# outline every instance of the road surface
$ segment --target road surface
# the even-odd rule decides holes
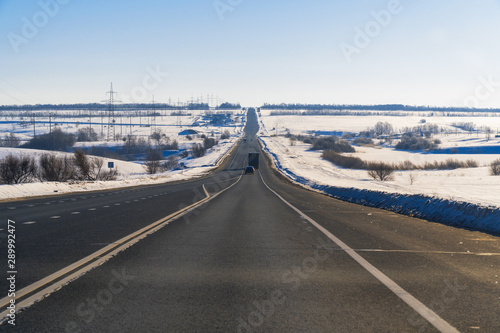
[[[240,143],[223,169],[210,177],[191,182],[72,196],[2,204],[0,210],[2,217],[24,222],[37,221],[33,224],[18,224],[18,282],[20,287],[29,287],[35,282],[71,264],[176,211],[205,198],[205,188],[212,198],[123,251],[16,315],[16,327],[4,322],[0,329],[11,332],[455,332],[500,332],[500,285],[500,244],[498,236],[450,227],[389,212],[339,201],[289,183],[280,176],[263,160],[257,174],[241,175],[247,153],[259,150],[256,137],[257,125],[255,114],[250,112],[246,130],[249,141]],[[2,257],[6,258],[6,242],[2,239]],[[1,287],[8,290],[5,280]]]

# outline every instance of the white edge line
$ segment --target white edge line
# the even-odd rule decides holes
[[[35,294],[16,304],[16,313],[29,307],[37,302],[42,300],[71,282],[84,275],[91,270],[99,266],[108,261],[113,257],[143,239],[159,230],[165,226],[210,201],[237,184],[242,179],[242,173],[237,181],[228,187],[214,195],[210,196],[204,185],[202,185],[207,197],[191,205],[169,215],[107,246],[84,258],[30,285],[23,288],[16,293],[16,299],[25,295],[32,291],[50,283],[51,281],[68,272],[98,257],[103,253],[107,252],[118,244],[124,242],[121,246],[110,252],[91,264],[82,268],[63,279],[55,283],[48,286]],[[0,325],[8,319],[9,311],[3,311],[0,315]],[[10,297],[6,297],[0,300],[0,307],[5,308],[10,302]]]
[[[286,204],[313,225],[335,243],[344,251],[370,273],[401,299],[430,323],[441,332],[452,333],[460,333],[457,329],[452,326],[433,311],[405,290],[357,253],[350,247],[319,224],[287,201],[276,192],[270,188],[264,180],[260,171],[259,174],[265,186],[274,194]]]

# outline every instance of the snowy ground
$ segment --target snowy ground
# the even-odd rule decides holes
[[[214,126],[203,120],[206,110],[184,110],[182,116],[178,116],[172,111],[160,110],[157,117],[146,116],[148,112],[144,111],[140,114],[136,112],[115,112],[115,121],[114,132],[117,137],[124,137],[128,135],[146,138],[151,134],[154,128],[158,128],[167,136],[178,141],[180,146],[189,145],[194,142],[179,134],[182,130],[192,129],[208,136],[221,134],[224,130],[228,130],[231,135],[239,135],[242,130],[242,121],[245,117],[241,110],[232,110],[234,122],[225,126]],[[79,129],[90,127],[101,137],[99,142],[92,142],[91,145],[100,146],[122,145],[122,141],[108,141],[108,116],[101,117],[101,112],[93,111],[91,117],[78,117],[79,111],[57,111],[59,116],[48,117],[48,111],[40,111],[35,113],[35,124],[32,117],[22,116],[0,116],[0,137],[13,132],[17,137],[24,141],[31,139],[34,134],[38,135],[47,133],[57,127],[67,133],[76,133]],[[77,143],[77,145],[88,145],[88,143]],[[89,110],[80,112],[88,114]]]
[[[190,128],[209,136],[213,134],[217,137],[225,130],[230,131],[231,137],[225,140],[219,140],[219,144],[208,150],[205,156],[193,159],[191,157],[179,160],[185,165],[185,170],[169,171],[149,176],[140,162],[128,162],[104,158],[104,165],[107,166],[107,162],[113,161],[119,173],[116,181],[75,182],[71,183],[47,182],[41,182],[11,185],[0,185],[0,200],[84,191],[90,191],[141,185],[154,184],[198,178],[213,170],[221,159],[234,145],[243,133],[244,115],[236,115],[234,123],[224,126],[214,126],[201,122],[202,111],[189,111],[192,115],[183,117],[169,116],[157,117],[156,124],[167,136],[178,141],[180,149],[189,149],[193,143],[199,143],[203,140],[196,136],[192,140],[177,134],[181,131]],[[32,126],[20,126],[17,119],[15,124],[0,123],[0,137],[11,132],[23,139],[32,138],[33,132]],[[138,126],[148,120],[130,117],[132,125],[115,128],[116,135],[123,131],[125,135],[131,133],[137,136],[147,137],[151,131],[150,127]],[[75,119],[56,119],[52,118],[52,130],[56,122],[63,131],[75,133],[79,128],[90,126],[89,124],[75,123]],[[17,155],[21,154],[39,156],[47,151],[13,148],[0,148],[0,158],[12,153]],[[122,141],[113,142],[100,141],[88,143],[77,143],[74,147],[103,146],[114,146],[123,144]],[[47,133],[51,129],[47,119],[47,123],[37,123],[36,134]],[[93,127],[99,134],[100,126],[94,123],[98,119],[94,119]],[[56,154],[63,155],[69,153],[56,152]],[[103,125],[103,133],[106,133],[106,129]],[[41,122],[45,119],[37,119]]]
[[[23,184],[5,185],[0,185],[0,200],[68,193],[100,190],[143,185],[158,184],[176,181],[179,181],[202,177],[215,168],[217,163],[231,148],[237,140],[235,139],[218,148],[208,152],[204,157],[190,160],[185,170],[169,171],[152,175],[148,175],[141,164],[104,158],[105,164],[110,161],[113,161],[119,173],[117,180],[113,181],[88,181],[66,182],[36,182]],[[39,155],[47,151],[10,148],[0,148],[0,158],[8,154]],[[68,153],[57,153],[56,154],[63,155]]]
[[[313,131],[333,131],[357,133],[375,125],[378,121],[387,122],[393,125],[396,132],[406,127],[411,127],[422,125],[421,120],[425,119],[427,124],[435,124],[443,127],[447,129],[451,132],[456,132],[457,128],[450,126],[454,123],[472,122],[479,128],[486,126],[490,127],[495,134],[500,132],[500,114],[496,113],[476,113],[475,116],[445,116],[441,113],[427,112],[407,112],[408,116],[374,116],[370,115],[364,116],[270,116],[272,110],[261,110],[261,117],[266,129],[272,134],[285,134],[287,129],[294,133]],[[462,133],[459,129],[458,134]]]
[[[293,134],[305,134],[309,131],[318,130],[328,132],[338,131],[355,133],[374,126],[377,121],[391,122],[395,128],[410,127],[420,125],[421,115],[405,117],[355,116],[270,116],[268,111],[262,111],[261,122],[261,138],[267,148],[274,156],[281,168],[288,171],[292,174],[312,181],[318,184],[405,194],[421,194],[456,201],[468,202],[488,206],[500,207],[500,177],[490,175],[488,165],[500,156],[494,153],[496,148],[500,147],[500,138],[494,138],[487,141],[484,134],[473,135],[460,131],[451,135],[436,136],[442,141],[441,148],[452,148],[459,152],[464,148],[470,148],[467,153],[453,154],[417,153],[397,151],[392,146],[356,147],[357,152],[350,155],[369,161],[398,162],[408,160],[416,164],[426,162],[443,161],[450,158],[461,160],[473,159],[479,163],[480,168],[437,171],[412,171],[396,172],[393,181],[382,182],[371,179],[365,170],[349,170],[340,168],[321,158],[321,152],[309,151],[309,145],[299,142],[295,146],[291,146],[290,141],[281,136],[270,137],[276,133],[283,134],[288,130]],[[500,117],[427,117],[427,123],[451,128],[451,122],[472,122],[479,126],[488,126],[495,130],[500,126]],[[410,175],[415,179],[411,185]]]

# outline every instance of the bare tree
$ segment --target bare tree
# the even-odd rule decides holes
[[[491,139],[492,129],[489,127],[486,127],[485,129],[487,142],[488,141]]]
[[[494,161],[490,164],[490,171],[491,175],[498,176],[500,175],[500,159],[498,159]]]
[[[374,128],[374,131],[377,136],[384,135],[389,135],[393,133],[393,127],[390,123],[386,122],[377,122]]]
[[[27,156],[23,156],[19,157],[12,154],[10,154],[3,158],[0,162],[0,182],[7,184],[16,184],[29,182],[36,178],[37,174],[37,167],[34,158]]]
[[[196,158],[204,156],[206,152],[206,148],[203,145],[195,143],[192,148],[191,151],[194,158]]]
[[[167,161],[165,161],[162,165],[162,169],[167,170],[167,171],[175,169],[178,165],[178,157],[174,155],[172,155],[168,157]]]
[[[66,181],[73,178],[77,177],[75,166],[71,158],[67,157],[59,157],[54,154],[43,154],[40,159],[40,176],[43,180],[50,181]]]
[[[161,129],[156,129],[150,136],[151,139],[155,141],[157,147],[160,146],[163,137],[164,139],[165,135]]]
[[[102,158],[92,157],[88,157],[88,155],[80,149],[79,149],[74,152],[73,162],[77,168],[77,174],[79,179],[84,180],[88,180],[92,181],[99,180],[111,180],[115,179],[119,172],[115,169],[111,170],[103,170],[104,161]]]
[[[0,146],[5,147],[16,147],[20,145],[20,139],[13,133],[9,133],[4,136],[3,142],[1,142]]]
[[[145,169],[148,174],[156,174],[159,170],[161,165],[162,157],[161,152],[155,149],[149,148],[146,153],[146,159],[144,165]]]
[[[98,141],[98,135],[93,128],[89,127],[85,127],[78,130],[77,135],[77,141],[82,142]]]
[[[416,175],[412,173],[409,174],[410,185],[413,185],[416,179]]]
[[[392,180],[393,178],[394,167],[386,163],[382,162],[372,162],[367,165],[367,168],[369,176],[376,180],[385,181]]]

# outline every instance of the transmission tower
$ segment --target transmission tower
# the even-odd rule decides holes
[[[114,91],[113,90],[113,83],[111,83],[111,87],[107,94],[109,94],[109,100],[105,101],[108,102],[108,123],[107,140],[109,143],[110,139],[114,141],[116,140],[115,131],[115,123],[116,123],[114,110],[115,111],[114,103],[120,101],[115,100],[114,95],[118,93]]]

